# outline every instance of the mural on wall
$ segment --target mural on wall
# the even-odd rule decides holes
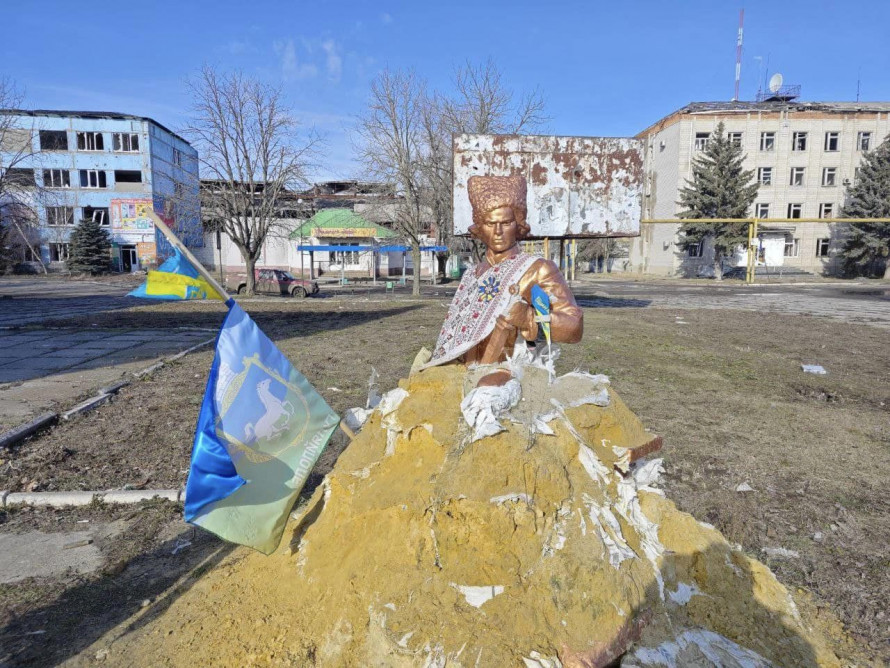
[[[154,265],[156,258],[156,244],[153,242],[136,242],[136,249],[139,262],[142,267],[146,267]]]
[[[141,233],[148,232],[154,230],[154,224],[145,212],[152,206],[152,201],[145,199],[111,199],[111,215],[112,229],[117,232],[128,233],[126,232]]]

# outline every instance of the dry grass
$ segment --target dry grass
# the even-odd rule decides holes
[[[773,568],[785,585],[807,588],[839,615],[868,655],[890,659],[885,605],[890,598],[890,505],[885,488],[890,474],[890,332],[797,316],[760,316],[749,312],[587,308],[583,343],[565,347],[561,368],[582,367],[611,375],[616,389],[649,428],[665,437],[666,489],[682,509],[715,526]],[[23,478],[41,477],[41,488],[107,487],[151,477],[150,487],[176,486],[184,480],[191,431],[204,387],[211,354],[201,352],[122,392],[116,402],[24,445],[11,459]],[[338,412],[364,402],[371,365],[380,373],[381,390],[391,388],[406,373],[420,345],[432,346],[445,313],[444,302],[275,301],[246,304],[259,324]],[[169,304],[99,315],[102,326],[211,325],[220,321],[220,310],[199,304]],[[315,477],[329,468],[345,441],[340,436],[325,453]],[[798,559],[767,559],[763,547],[781,547],[799,552]],[[826,377],[802,374],[800,363],[820,363],[830,371]],[[734,491],[744,481],[754,492]],[[686,325],[675,324],[680,314]]]
[[[681,508],[712,524],[770,566],[787,586],[808,588],[835,610],[853,635],[871,655],[890,659],[887,602],[890,598],[890,501],[887,494],[890,456],[890,333],[873,328],[840,324],[807,317],[725,312],[603,309],[586,311],[586,334],[581,346],[565,350],[565,363],[587,366],[611,375],[616,388],[648,427],[665,437],[666,489]],[[799,553],[799,559],[769,559],[762,549],[779,546]],[[800,363],[820,363],[830,372],[825,377],[802,373]],[[735,488],[746,481],[755,491],[738,493]],[[676,325],[676,314],[689,324]]]

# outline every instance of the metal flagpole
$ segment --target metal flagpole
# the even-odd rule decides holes
[[[155,226],[176,249],[180,251],[199,273],[223,298],[227,304],[232,301],[231,297],[220,284],[203,265],[180,240],[164,221],[152,210],[146,206],[146,213],[153,221]]]

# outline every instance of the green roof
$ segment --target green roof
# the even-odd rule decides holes
[[[350,209],[340,208],[321,209],[292,233],[290,239],[312,236],[313,229],[325,229],[331,231],[331,236],[337,236],[336,230],[345,229],[374,229],[373,238],[393,238],[397,236],[393,231],[371,222],[361,216]]]

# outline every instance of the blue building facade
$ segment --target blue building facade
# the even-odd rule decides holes
[[[40,242],[40,253],[44,262],[60,263],[67,259],[71,231],[79,220],[93,217],[109,230],[113,243],[112,264],[117,271],[130,271],[155,266],[172,252],[169,244],[145,212],[151,209],[170,225],[187,245],[196,249],[203,245],[199,198],[198,153],[188,142],[150,118],[115,113],[36,110],[0,110],[2,114],[9,115],[23,143],[31,142],[26,153],[20,151],[15,167],[20,182],[33,183],[33,197],[29,203],[35,215]],[[12,148],[7,141],[4,150]]]

